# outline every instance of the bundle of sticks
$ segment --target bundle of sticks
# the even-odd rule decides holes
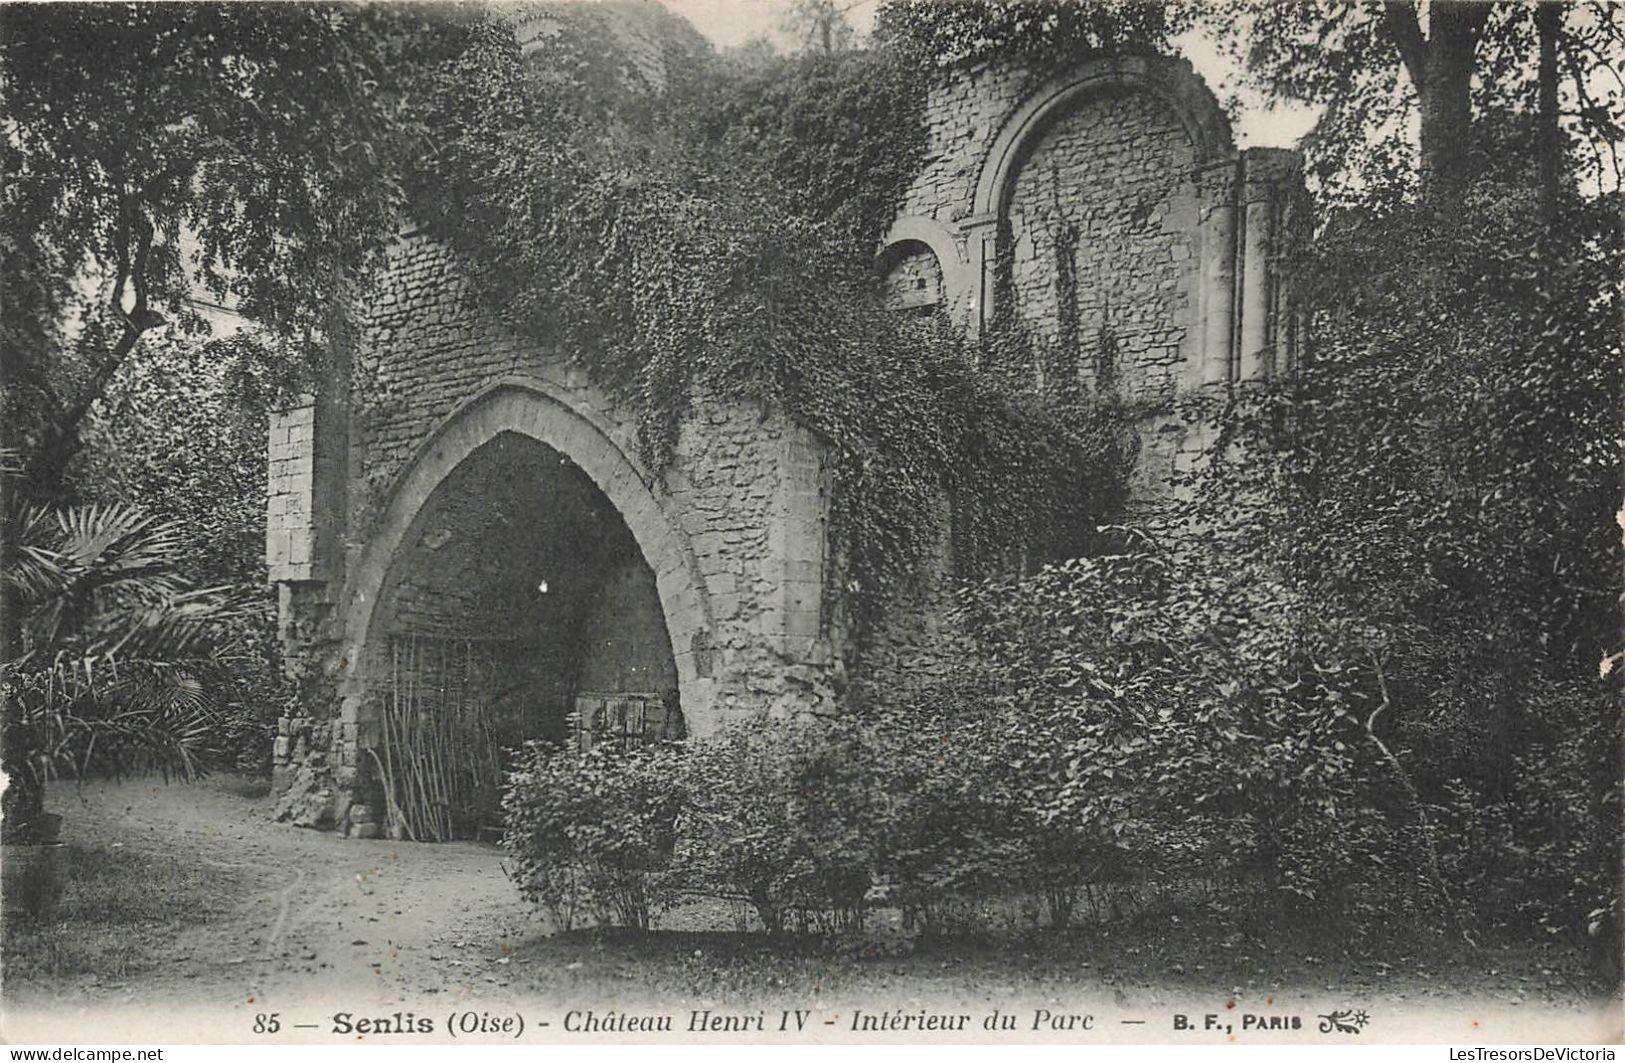
[[[386,817],[391,836],[429,842],[474,837],[499,804],[503,767],[501,729],[493,720],[478,677],[473,640],[435,639],[413,635],[392,641],[392,683],[382,714],[383,736],[381,760],[374,754],[386,790]]]

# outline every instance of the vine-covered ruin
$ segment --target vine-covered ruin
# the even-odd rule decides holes
[[[810,385],[752,392],[686,380],[664,446],[649,446],[649,417],[627,386],[594,366],[593,336],[569,323],[547,335],[491,305],[489,285],[443,225],[407,225],[377,276],[349,287],[315,391],[273,420],[267,558],[280,593],[283,647],[301,694],[278,726],[275,761],[282,817],[359,836],[472,837],[496,825],[500,749],[544,737],[608,742],[709,734],[758,712],[832,714],[891,670],[926,667],[942,629],[941,605],[976,503],[948,469],[919,471],[924,488],[907,499],[915,560],[907,585],[876,594],[862,528],[849,514],[868,497],[846,440]],[[1142,55],[1093,55],[1060,68],[1007,60],[956,66],[933,78],[923,97],[924,156],[876,247],[866,297],[898,324],[945,336],[965,380],[985,375],[1116,417],[1110,430],[1130,440],[1126,491],[1101,492],[1127,506],[1156,504],[1209,443],[1176,414],[1176,402],[1291,371],[1300,332],[1279,262],[1302,210],[1299,160],[1291,151],[1234,148],[1223,110],[1186,62]],[[614,40],[659,91],[663,23],[626,16],[614,23]],[[556,34],[546,11],[519,19],[514,32],[532,64]]]

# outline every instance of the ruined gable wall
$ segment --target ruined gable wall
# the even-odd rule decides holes
[[[1181,395],[1223,396],[1228,389],[1290,370],[1296,329],[1276,258],[1294,224],[1289,216],[1301,191],[1301,166],[1295,153],[1269,149],[1236,151],[1219,104],[1186,62],[1149,56],[1085,58],[1069,68],[1028,69],[1013,60],[947,70],[931,90],[927,109],[929,160],[906,193],[878,254],[889,305],[909,313],[910,284],[927,271],[924,248],[939,262],[944,294],[937,303],[972,338],[1013,320],[1035,341],[1029,365],[1008,366],[1043,391],[1076,384],[1083,393],[1111,391],[1133,437],[1135,456],[1128,487],[1132,506],[1153,508],[1171,500],[1180,476],[1198,462],[1209,440],[1200,426],[1185,425],[1175,406]],[[892,608],[865,653],[882,666],[873,686],[924,668],[945,651],[939,637],[951,574],[952,512],[946,498],[938,554],[925,565],[920,585]]]
[[[1009,202],[1012,248],[1011,284],[1018,316],[1042,342],[1062,344],[1059,362],[1087,389],[1113,379],[1126,395],[1142,400],[1171,398],[1179,378],[1194,306],[1196,215],[1192,147],[1187,133],[1165,104],[1142,91],[1107,91],[1067,109],[1042,136],[1020,170]],[[1070,312],[1072,336],[1061,335]],[[1113,342],[1102,345],[1103,329]]]
[[[1041,342],[1056,342],[1069,330],[1073,341],[1059,360],[1088,384],[1095,382],[1100,326],[1108,325],[1116,338],[1118,381],[1132,398],[1167,399],[1181,384],[1200,379],[1200,249],[1202,244],[1200,171],[1215,145],[1198,143],[1174,100],[1205,93],[1185,65],[1162,61],[1100,61],[1080,67],[1076,74],[1089,86],[1034,120],[1028,111],[1067,82],[1067,72],[1029,70],[1016,63],[986,64],[953,72],[931,89],[928,107],[929,161],[903,197],[890,240],[921,240],[925,229],[935,230],[950,318],[973,334],[989,325],[999,296]],[[1034,385],[1048,388],[1057,384],[1050,366],[1034,365]],[[1006,171],[1007,185],[988,195],[989,174]],[[1009,260],[1009,277],[998,278],[1000,248]],[[1060,306],[1062,288],[1076,292],[1072,308]],[[1011,150],[1010,137],[1025,122],[1033,123]],[[1226,145],[1229,134],[1220,128],[1207,139]]]

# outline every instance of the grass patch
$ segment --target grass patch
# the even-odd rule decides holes
[[[227,911],[237,883],[232,875],[218,868],[202,866],[170,856],[71,844],[66,848],[66,882],[55,902],[9,890],[3,898],[3,949],[8,990],[21,985],[36,990],[53,982],[76,980],[89,975],[117,982],[171,960],[166,945],[180,932]]]

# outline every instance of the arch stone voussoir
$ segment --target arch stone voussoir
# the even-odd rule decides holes
[[[882,271],[891,265],[898,246],[913,242],[924,244],[932,250],[944,275],[945,284],[954,292],[963,288],[966,263],[958,243],[945,225],[933,218],[916,215],[906,215],[897,218],[887,230],[877,250],[877,263]]]

